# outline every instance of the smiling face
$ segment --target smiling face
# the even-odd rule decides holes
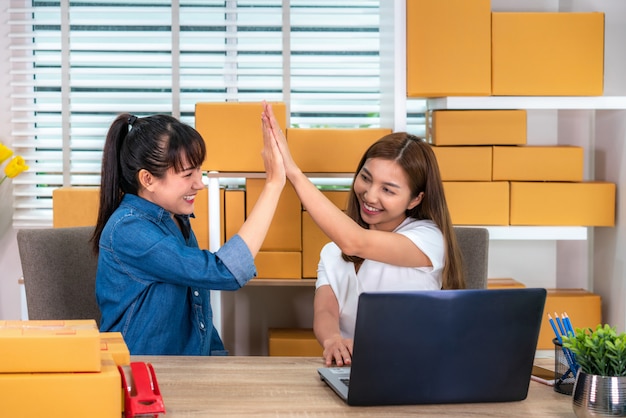
[[[145,170],[141,170],[139,174],[140,178],[140,182],[143,186],[139,192],[139,196],[156,204],[168,211],[173,215],[189,215],[193,213],[195,199],[197,192],[205,187],[202,181],[202,172],[200,167],[183,169],[185,170],[178,172],[171,166],[167,171],[164,177],[160,178],[155,177]]]
[[[361,218],[373,229],[392,232],[406,217],[406,210],[414,208],[421,202],[424,193],[420,193],[417,197],[412,197],[407,175],[400,165],[394,161],[380,158],[372,158],[367,160],[355,178],[353,189],[359,203]]]

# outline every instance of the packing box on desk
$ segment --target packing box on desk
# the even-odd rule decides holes
[[[260,250],[267,251],[301,251],[301,203],[293,187],[288,182],[283,190],[279,200],[277,208],[265,239]],[[265,179],[246,178],[246,216],[250,213],[254,206],[265,184]]]
[[[527,287],[522,283],[515,280],[511,278],[489,278],[487,281],[487,289],[500,289],[521,288]]]
[[[43,417],[56,418],[83,417],[98,418],[119,418],[122,413],[122,400],[121,377],[116,364],[111,356],[99,353],[100,361],[99,372],[86,372],[76,373],[66,372],[44,373],[0,373],[0,391],[3,395],[0,404],[0,417],[37,418]]]
[[[53,227],[57,228],[64,227],[95,226],[97,221],[100,194],[99,187],[61,187],[53,190],[52,194],[53,198]]]
[[[301,279],[302,265],[302,253],[299,251],[259,251],[255,259],[255,264],[257,268],[257,279]]]
[[[589,13],[521,13],[500,12],[492,14],[492,95],[535,96],[595,96],[603,94],[604,51],[604,14],[599,12]]]
[[[491,2],[487,0],[406,0],[406,33],[407,97],[476,96],[487,96],[491,94]]]
[[[331,173],[335,172],[346,173],[354,173],[361,158],[369,146],[382,137],[392,133],[392,129],[310,129],[292,128],[287,130],[287,138],[293,159],[303,172],[322,173]]]
[[[293,356],[316,357],[321,357],[323,352],[322,346],[320,345],[311,329],[285,328],[271,328],[268,333],[269,335],[269,356]]]
[[[616,189],[615,184],[606,182],[585,182],[577,183],[555,182],[511,182],[511,204],[510,221],[511,225],[562,226],[615,226],[615,207]]]
[[[100,372],[101,358],[100,333],[94,320],[32,320],[28,321],[9,320],[0,322],[0,373],[36,372]]]
[[[582,147],[572,146],[515,146],[505,147],[496,145],[493,149],[493,180],[532,181],[562,181],[581,182],[583,178],[584,153]]]
[[[440,146],[461,145],[525,145],[527,140],[527,112],[523,110],[435,110],[427,113],[427,140],[434,145]]]
[[[241,172],[264,172],[265,170],[261,153],[263,142],[261,115],[263,107],[261,102],[252,102],[248,103],[238,102],[197,103],[195,109],[195,128],[203,136],[208,152],[201,169],[208,171]],[[284,103],[271,103],[276,118],[280,126],[285,130],[286,122],[286,107]]]
[[[101,352],[109,354],[118,366],[130,365],[130,355],[129,350],[120,332],[101,332]]]
[[[443,181],[445,195],[452,222],[456,225],[508,225],[509,221],[509,182],[459,182]]]
[[[432,148],[435,154],[441,175],[442,181],[492,181],[492,147],[484,146],[433,146]]]
[[[547,289],[547,295],[537,348],[542,350],[554,348],[553,340],[555,336],[554,332],[548,320],[548,313],[554,318],[556,314],[560,316],[566,312],[571,321],[574,328],[585,328],[590,327],[594,329],[602,322],[601,311],[601,296],[582,289]]]

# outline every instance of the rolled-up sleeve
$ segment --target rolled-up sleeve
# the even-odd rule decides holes
[[[257,275],[254,259],[248,247],[239,235],[235,235],[227,241],[215,254],[229,270],[241,286],[244,286],[246,283]]]

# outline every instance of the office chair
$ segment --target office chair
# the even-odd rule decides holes
[[[462,254],[466,285],[467,289],[482,289],[487,288],[488,260],[489,240],[489,233],[486,228],[476,227],[461,227],[455,226],[454,230],[456,234],[458,244]]]
[[[29,320],[94,319],[99,327],[101,315],[95,298],[95,284],[97,264],[97,257],[93,254],[89,240],[94,229],[94,227],[81,227],[30,229],[22,229],[17,232],[17,239],[23,274]]]

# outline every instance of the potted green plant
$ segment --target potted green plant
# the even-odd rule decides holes
[[[573,406],[575,414],[579,417],[602,416],[626,416],[626,333],[617,333],[616,329],[606,324],[599,324],[595,330],[589,328],[583,329],[576,328],[575,333],[562,338],[564,348],[570,350],[579,369],[576,378],[573,394]]]

